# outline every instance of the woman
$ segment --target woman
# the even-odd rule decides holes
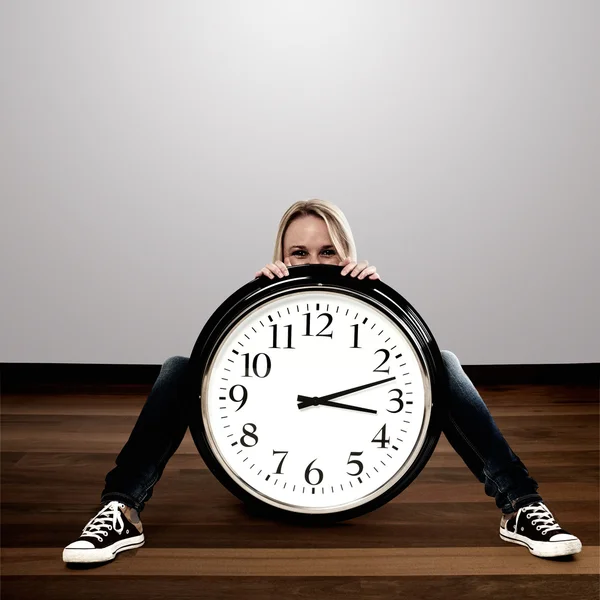
[[[150,498],[167,462],[179,446],[187,429],[187,398],[184,383],[188,358],[174,357],[165,362],[127,443],[116,459],[116,467],[107,474],[105,488],[101,496],[103,507],[87,524],[78,540],[67,546],[62,553],[64,562],[102,562],[113,559],[119,552],[144,545],[143,530],[139,515]],[[453,353],[442,350],[442,359],[448,375],[449,412],[442,429],[450,443],[484,487],[485,493],[494,498],[501,511],[500,536],[503,540],[526,546],[533,555],[544,557],[570,555],[581,551],[581,540],[559,527],[537,491],[538,486],[518,457],[514,454],[498,429],[485,404]],[[273,261],[255,273],[256,277],[282,278],[289,274],[287,267],[306,264],[330,264],[342,267],[342,275],[362,279],[380,279],[376,269],[365,261],[357,262],[355,245],[349,224],[339,208],[321,199],[294,203],[282,217],[276,239]]]

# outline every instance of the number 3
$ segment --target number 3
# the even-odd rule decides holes
[[[399,403],[398,404],[398,408],[397,410],[393,410],[387,409],[388,412],[392,413],[396,413],[400,412],[403,408],[404,403],[403,402],[400,398],[402,397],[402,391],[399,389],[394,389],[389,391],[389,393],[394,392],[398,392],[398,396],[395,398],[391,398],[390,401]]]

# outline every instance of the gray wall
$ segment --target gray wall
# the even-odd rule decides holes
[[[218,304],[270,260],[277,223],[287,206],[298,199],[322,197],[341,205],[354,229],[360,256],[376,265],[383,278],[413,304],[429,324],[441,347],[453,350],[465,364],[590,362],[600,360],[598,263],[600,54],[598,1],[446,1],[340,0],[162,1],[3,0],[0,11],[0,199],[1,303],[0,362],[159,363],[172,354],[188,354],[203,324]]]

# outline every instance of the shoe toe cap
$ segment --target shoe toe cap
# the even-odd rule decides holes
[[[559,533],[561,534],[556,534],[550,538],[549,542],[550,541],[554,542],[571,541],[577,540],[577,538],[573,535],[565,533]]]
[[[89,541],[83,540],[78,540],[68,545],[65,549],[71,550],[80,549],[92,549],[96,547]]]

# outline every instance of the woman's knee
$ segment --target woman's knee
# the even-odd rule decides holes
[[[165,374],[171,374],[180,373],[184,372],[190,359],[182,356],[174,356],[167,359],[164,363],[161,370]]]
[[[462,369],[460,361],[456,355],[452,352],[447,350],[441,350],[442,359],[447,370],[454,370],[458,368]]]
[[[174,366],[185,365],[189,362],[189,358],[181,356],[173,356],[169,358],[163,363],[166,365],[170,365]]]

